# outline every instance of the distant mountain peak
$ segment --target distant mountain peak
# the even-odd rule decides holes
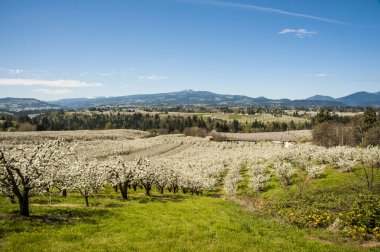
[[[370,93],[365,91],[361,91],[346,96],[338,99],[337,100],[341,102],[350,106],[358,107],[359,106],[364,107],[371,106],[376,107],[380,107],[380,96],[379,92],[377,93]]]
[[[330,96],[319,95],[315,95],[313,96],[308,98],[305,100],[320,101],[332,101],[336,100],[334,98]]]
[[[271,100],[263,96],[260,96],[255,99],[260,100]]]

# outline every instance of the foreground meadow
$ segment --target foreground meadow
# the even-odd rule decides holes
[[[162,196],[156,193],[148,199],[142,191],[131,194],[130,200],[122,202],[116,193],[109,192],[93,198],[89,208],[84,205],[80,196],[74,194],[66,198],[56,197],[50,202],[50,198],[34,198],[32,204],[31,217],[21,217],[16,214],[17,206],[9,204],[3,197],[1,201],[1,226],[0,251],[76,251],[80,250],[105,251],[265,251],[345,251],[376,250],[345,244],[343,240],[334,243],[328,240],[324,240],[328,233],[318,230],[303,230],[275,219],[250,212],[244,208],[223,198],[207,196],[170,195]]]
[[[327,149],[307,144],[285,144],[274,142],[217,142],[204,138],[185,137],[181,135],[165,135],[154,137],[140,131],[114,130],[110,131],[82,131],[58,133],[2,133],[0,137],[4,155],[2,165],[21,166],[20,173],[31,181],[27,184],[21,179],[17,185],[20,189],[34,187],[29,192],[28,213],[21,216],[17,196],[13,205],[9,199],[13,192],[2,183],[0,218],[0,251],[51,251],[99,250],[108,251],[132,250],[175,251],[290,251],[379,251],[380,226],[379,173],[380,153],[378,148],[363,149],[340,147]],[[24,165],[29,159],[28,151],[38,151],[47,149],[43,154],[48,153],[57,141],[45,142],[62,136],[58,143],[68,148],[74,159],[62,155],[52,164],[43,158],[37,165]],[[20,153],[24,153],[23,160],[7,161],[20,157]],[[2,173],[2,179],[7,182],[7,174]],[[42,166],[46,168],[43,173],[39,170]]]

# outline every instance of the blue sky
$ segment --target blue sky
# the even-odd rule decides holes
[[[226,0],[222,1],[212,0],[59,0],[40,1],[0,0],[0,97],[32,97],[45,100],[54,100],[73,97],[116,96],[143,93],[171,92],[185,89],[206,90],[220,93],[239,94],[257,97],[300,99],[319,94],[339,97],[358,91],[380,92],[380,0]]]

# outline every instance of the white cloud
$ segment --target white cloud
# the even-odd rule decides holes
[[[153,74],[154,75],[139,76],[137,80],[140,81],[154,81],[165,80],[168,78],[165,76],[161,76]]]
[[[85,87],[98,86],[102,86],[102,84],[100,83],[90,83],[74,80],[52,80],[30,79],[14,79],[0,78],[0,86],[29,86],[36,85],[54,87]]]
[[[26,70],[18,69],[8,69],[8,73],[11,75],[15,75],[24,73],[25,71]]]
[[[281,35],[282,35],[290,33],[295,35],[296,36],[300,38],[308,37],[312,37],[314,35],[318,33],[315,31],[309,31],[306,29],[300,28],[302,29],[292,29],[286,28],[279,32],[277,33]]]
[[[73,93],[73,91],[68,89],[38,89],[34,90],[34,91],[45,94],[54,95],[64,95],[68,94]]]

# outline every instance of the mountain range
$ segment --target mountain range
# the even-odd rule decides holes
[[[30,98],[4,98],[0,99],[0,110],[12,112],[29,111],[35,111],[61,109],[76,109],[100,106],[112,106],[116,105],[137,106],[165,106],[188,105],[199,105],[220,106],[224,105],[233,106],[279,107],[289,108],[299,107],[364,107],[368,106],[375,107],[380,107],[380,93],[359,92],[343,97],[335,99],[329,96],[316,95],[308,98],[299,100],[281,99],[270,99],[263,97],[254,98],[246,96],[240,95],[218,94],[206,91],[182,90],[184,91],[165,93],[132,95],[113,97],[79,98],[63,99],[55,101],[46,102]]]

